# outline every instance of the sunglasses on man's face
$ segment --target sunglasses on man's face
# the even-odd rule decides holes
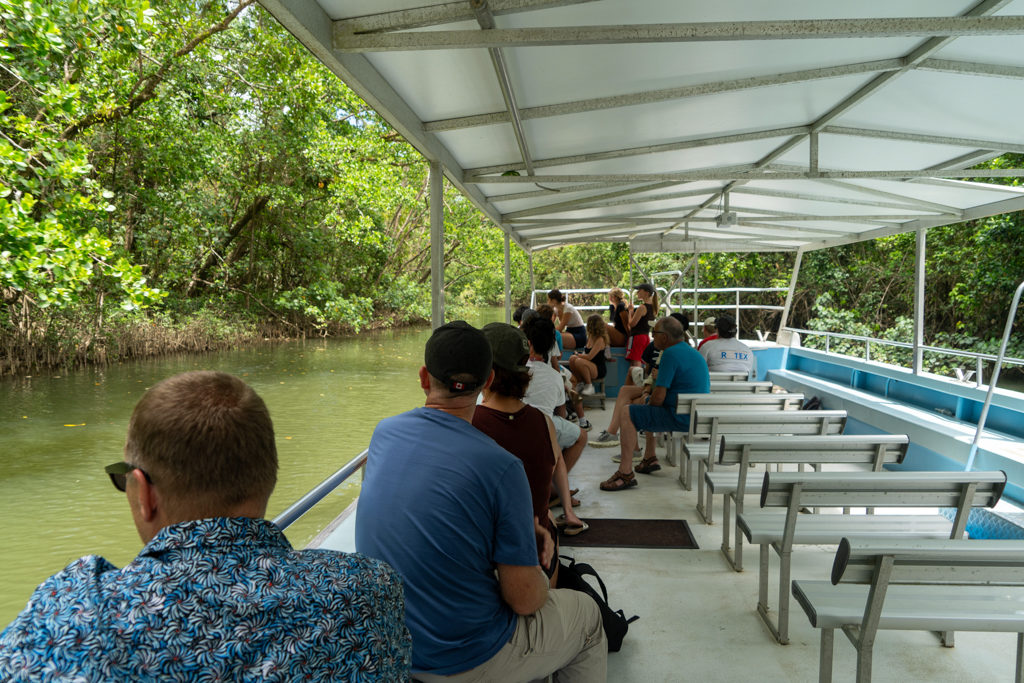
[[[148,474],[142,469],[128,463],[122,461],[106,466],[104,469],[109,476],[115,488],[119,491],[124,492],[126,488],[127,475],[132,471],[138,469],[145,477],[146,481],[152,484],[152,480]]]

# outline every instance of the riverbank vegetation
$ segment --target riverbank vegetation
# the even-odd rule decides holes
[[[197,351],[269,338],[353,333],[373,326],[415,323],[429,317],[430,252],[427,166],[420,155],[252,0],[91,0],[0,0],[0,375],[185,350]],[[929,231],[928,342],[983,349],[999,336],[1012,289],[1024,273],[1024,220],[1015,215]],[[912,307],[913,235],[805,254],[792,323],[908,340]],[[448,310],[502,302],[503,237],[463,196],[445,186],[445,284]],[[599,287],[629,284],[629,256],[624,244],[595,244],[537,253],[533,263],[538,286]],[[701,255],[701,286],[787,286],[793,257],[782,254],[729,255]],[[642,272],[685,269],[687,255],[637,255]],[[518,301],[528,301],[527,258],[512,248],[513,290]],[[750,321],[767,330],[772,320]],[[1010,156],[995,163],[1020,164]]]

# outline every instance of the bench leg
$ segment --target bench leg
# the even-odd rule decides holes
[[[787,644],[789,641],[788,635],[790,599],[791,552],[780,553],[780,580],[778,618],[778,631],[777,635],[778,641],[782,644]]]
[[[863,645],[858,643],[857,650],[857,660],[856,683],[870,683],[871,679],[872,657],[873,644]]]
[[[733,564],[733,559],[730,553],[730,525],[727,523],[723,523],[722,534],[722,540],[721,551],[732,566]],[[724,495],[723,509],[726,522],[728,521],[730,513],[730,503],[728,494]]]
[[[678,479],[681,486],[686,490],[690,490],[691,486],[690,481],[690,477],[692,473],[690,469],[692,461],[684,448],[680,448],[679,459],[679,470]]]
[[[819,662],[819,683],[831,683],[832,679],[834,644],[834,629],[828,629],[822,628],[821,632]]]
[[[955,647],[955,632],[951,631],[945,631],[941,632],[938,632],[941,642],[944,647],[951,648]]]
[[[698,500],[696,506],[697,512],[707,524],[711,524],[712,520],[710,514],[710,505],[705,505],[706,496],[705,489],[706,489],[704,476],[707,471],[706,461],[702,460],[698,463],[697,484],[698,490]],[[710,501],[710,494],[707,494],[707,500]]]
[[[1024,683],[1024,633],[1018,633],[1017,639],[1016,658],[1016,663],[1014,683]]]

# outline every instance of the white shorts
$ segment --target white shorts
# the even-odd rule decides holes
[[[567,448],[573,445],[579,438],[581,431],[579,426],[557,415],[552,415],[552,420],[555,428],[558,444],[560,448]]]

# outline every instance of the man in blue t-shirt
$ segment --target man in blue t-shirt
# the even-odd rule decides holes
[[[657,321],[652,332],[653,342],[661,350],[657,377],[647,405],[631,405],[620,426],[620,439],[621,459],[618,471],[599,486],[604,491],[618,491],[636,486],[632,455],[637,443],[637,431],[642,430],[648,434],[659,432],[686,431],[689,427],[689,416],[676,416],[677,395],[681,393],[708,393],[710,389],[709,371],[703,356],[685,342],[685,330],[680,321],[672,317],[664,317]],[[650,453],[634,469],[641,473],[648,474],[661,469],[656,456]]]
[[[550,536],[532,515],[531,493],[521,461],[470,424],[479,392],[491,382],[491,349],[483,333],[460,320],[438,328],[428,340],[419,379],[426,396],[426,406],[380,421],[372,438],[357,511],[356,544],[360,553],[387,561],[402,576],[406,592],[406,621],[413,640],[412,668],[415,678],[423,682],[473,680],[535,680],[557,671],[562,681],[605,681],[607,649],[599,608],[591,598],[573,590],[550,590],[540,565],[555,561]],[[538,559],[538,538],[544,544]]]

